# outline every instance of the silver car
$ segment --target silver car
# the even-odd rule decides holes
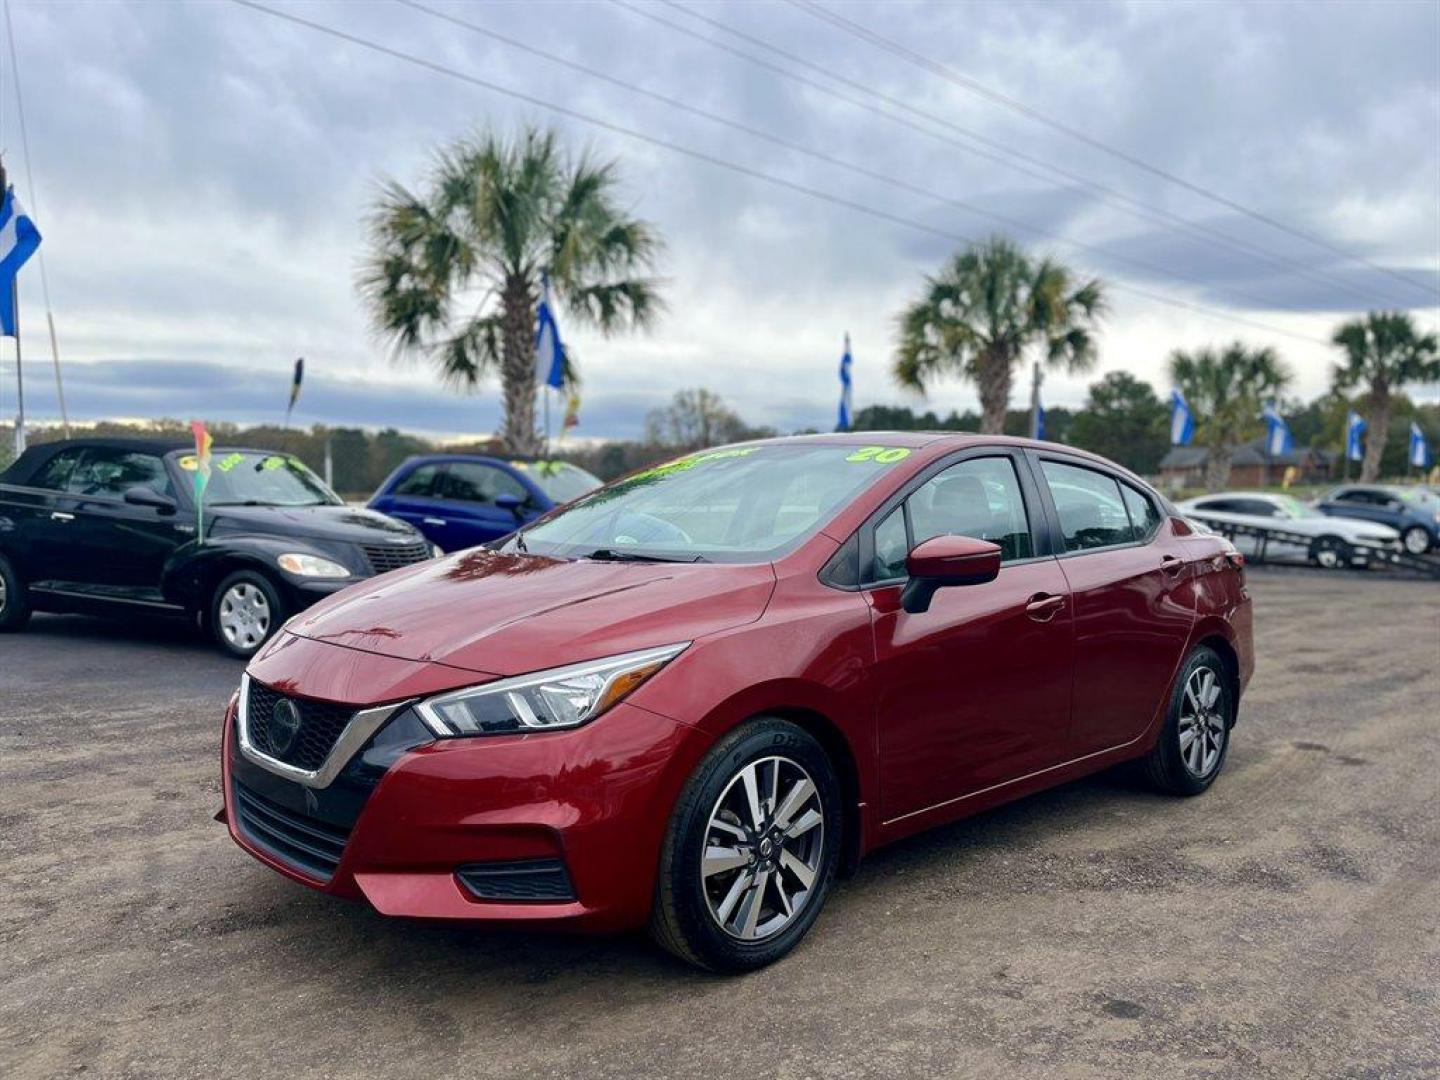
[[[1398,549],[1399,535],[1395,529],[1379,524],[1330,516],[1288,494],[1239,491],[1210,494],[1178,503],[1182,513],[1224,533],[1226,524],[1276,530],[1304,540],[1265,540],[1266,555],[1302,557],[1326,568],[1367,565],[1375,547]],[[1236,533],[1232,540],[1246,555],[1255,555],[1260,546],[1260,537]]]

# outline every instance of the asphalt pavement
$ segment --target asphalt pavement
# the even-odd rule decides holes
[[[784,963],[738,980],[695,973],[635,936],[596,938],[489,932],[394,921],[292,884],[242,854],[217,822],[220,713],[241,669],[180,626],[37,615],[29,632],[0,641],[0,1077],[780,1077],[1440,1077],[1440,586],[1337,573],[1252,571],[1259,662],[1223,776],[1205,797],[1166,799],[1115,773],[1070,785],[877,852],[834,895],[807,942]]]

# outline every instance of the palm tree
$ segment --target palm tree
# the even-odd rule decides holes
[[[1076,373],[1092,368],[1096,358],[1094,331],[1106,308],[1103,283],[1095,278],[1078,285],[1073,271],[1047,258],[1034,261],[1008,238],[996,237],[956,254],[938,275],[927,277],[924,295],[905,310],[900,318],[900,336],[893,372],[900,385],[924,393],[928,379],[950,374],[976,383],[982,409],[982,431],[1002,433],[1015,369],[1028,345],[1040,344],[1046,361]]]
[[[1391,394],[1409,383],[1440,380],[1440,354],[1435,333],[1420,336],[1410,315],[1402,312],[1371,312],[1363,318],[1344,324],[1335,333],[1331,341],[1345,351],[1346,361],[1333,370],[1337,389],[1347,390],[1363,382],[1368,388],[1366,447],[1361,472],[1362,482],[1373,482],[1378,478],[1382,455],[1386,445],[1391,413]]]
[[[1196,421],[1196,438],[1209,449],[1205,478],[1208,491],[1223,489],[1228,480],[1234,449],[1260,428],[1263,404],[1288,386],[1292,375],[1272,347],[1251,348],[1238,341],[1222,348],[1206,347],[1193,352],[1177,350],[1171,354],[1169,368],[1172,381],[1180,388]]]
[[[537,306],[545,272],[568,314],[607,333],[649,325],[661,307],[655,280],[646,277],[662,245],[651,225],[629,216],[618,200],[616,163],[570,158],[560,147],[554,132],[529,129],[512,142],[493,135],[458,142],[438,154],[424,190],[418,194],[391,180],[374,203],[370,224],[371,250],[359,279],[376,333],[388,340],[393,360],[426,358],[448,384],[471,390],[489,373],[499,372],[504,402],[503,442],[508,453],[533,454],[541,448],[535,425],[537,378],[534,342]]]

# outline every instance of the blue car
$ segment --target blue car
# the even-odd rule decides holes
[[[1369,484],[1350,484],[1332,489],[1315,503],[1325,515],[1363,520],[1390,526],[1399,532],[1405,550],[1418,556],[1440,545],[1440,501],[1427,488]]]
[[[476,546],[507,534],[553,508],[600,487],[601,481],[585,470],[565,462],[509,459],[465,454],[437,454],[408,458],[386,479],[369,502],[369,508],[412,524],[446,553]]]

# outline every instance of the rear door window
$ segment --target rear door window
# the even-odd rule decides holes
[[[144,486],[162,494],[173,496],[170,480],[161,458],[155,455],[112,448],[100,447],[87,449],[78,465],[69,474],[65,490],[78,495],[121,498],[130,487]]]
[[[84,450],[79,448],[59,452],[45,464],[30,481],[27,486],[54,491],[64,491],[71,475],[82,457]]]
[[[1042,460],[1042,471],[1056,507],[1067,552],[1090,550],[1132,542],[1135,536],[1116,478],[1097,471],[1050,460]]]

